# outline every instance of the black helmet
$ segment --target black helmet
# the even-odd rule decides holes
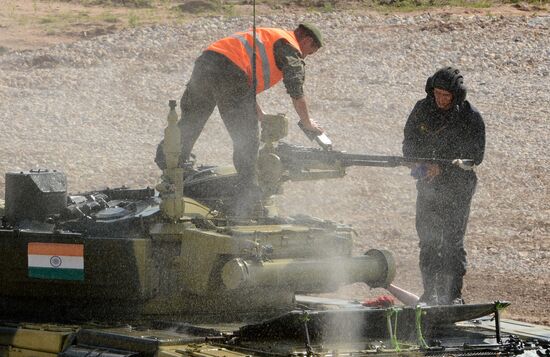
[[[463,77],[459,70],[453,67],[445,67],[436,71],[434,75],[428,78],[425,89],[428,96],[433,96],[433,92],[434,88],[441,88],[453,93],[453,104],[456,105],[461,106],[466,97],[467,90],[463,82]]]

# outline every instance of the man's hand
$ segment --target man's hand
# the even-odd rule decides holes
[[[293,104],[300,120],[301,127],[306,131],[308,131],[317,136],[323,133],[324,131],[323,129],[317,122],[310,118],[308,110],[307,103],[304,96],[300,98],[292,98]]]
[[[456,159],[452,161],[452,164],[457,166],[462,169],[466,171],[469,171],[474,170],[475,166],[475,164],[468,164],[464,163],[464,161],[460,159]]]
[[[418,163],[411,169],[411,175],[416,179],[423,179],[429,182],[433,181],[435,177],[439,176],[441,173],[441,169],[439,165],[434,163]]]
[[[324,131],[322,127],[315,121],[311,119],[309,121],[301,120],[300,122],[302,126],[303,130],[305,130],[314,133],[315,135],[319,135],[323,133]]]
[[[441,174],[441,169],[439,165],[434,163],[428,163],[427,166],[427,170],[425,179],[429,182],[433,181],[435,178]]]

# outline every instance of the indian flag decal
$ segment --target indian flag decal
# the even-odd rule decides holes
[[[83,256],[84,248],[83,244],[42,243],[36,242],[28,243],[28,276],[31,278],[46,279],[69,280],[84,280],[84,260]]]

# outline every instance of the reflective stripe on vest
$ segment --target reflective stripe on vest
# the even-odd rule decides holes
[[[264,85],[264,89],[267,89],[265,84],[270,82],[270,67],[265,47],[263,43],[256,38],[256,48],[259,52],[260,57],[262,65],[263,81]],[[253,58],[253,49],[244,36],[236,35],[231,36],[238,39],[244,45],[252,68]]]
[[[280,29],[270,28],[256,28],[256,65],[257,83],[256,92],[259,93],[269,88],[279,82],[283,76],[281,70],[276,66],[276,62],[274,56],[274,45],[278,40],[283,39],[300,52],[299,44],[293,32]],[[248,31],[235,34],[229,37],[220,40],[210,45],[207,50],[215,51],[225,56],[234,63],[246,73],[250,85],[252,85],[252,58],[253,54],[252,37],[252,31]]]

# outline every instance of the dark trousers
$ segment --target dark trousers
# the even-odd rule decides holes
[[[248,83],[247,76],[226,58],[205,59],[202,55],[196,62],[191,78],[181,99],[182,116],[179,124],[182,134],[182,155],[184,159],[188,159],[192,149],[207,121],[216,106],[233,142],[233,159],[238,175],[242,177],[241,182],[257,183],[256,167],[259,145],[259,126],[256,113],[254,93]]]
[[[181,131],[181,137],[182,147],[180,160],[188,161],[192,150],[207,121],[216,106],[233,142],[233,162],[239,177],[237,190],[241,202],[243,213],[249,210],[250,206],[257,197],[259,193],[256,170],[259,145],[259,127],[255,104],[255,96],[244,72],[224,56],[211,52],[205,52],[196,60],[192,74],[180,102],[181,110],[181,119],[178,123]],[[162,150],[157,150],[157,162],[162,169]]]
[[[420,253],[419,262],[424,288],[424,293],[421,300],[429,304],[450,304],[456,299],[461,297],[461,291],[466,270],[466,252],[464,248],[464,236],[466,231],[472,197],[475,191],[476,182],[475,175],[473,179],[457,182],[450,180],[438,183],[429,183],[422,180],[417,183],[416,222],[416,228],[420,241]]]

